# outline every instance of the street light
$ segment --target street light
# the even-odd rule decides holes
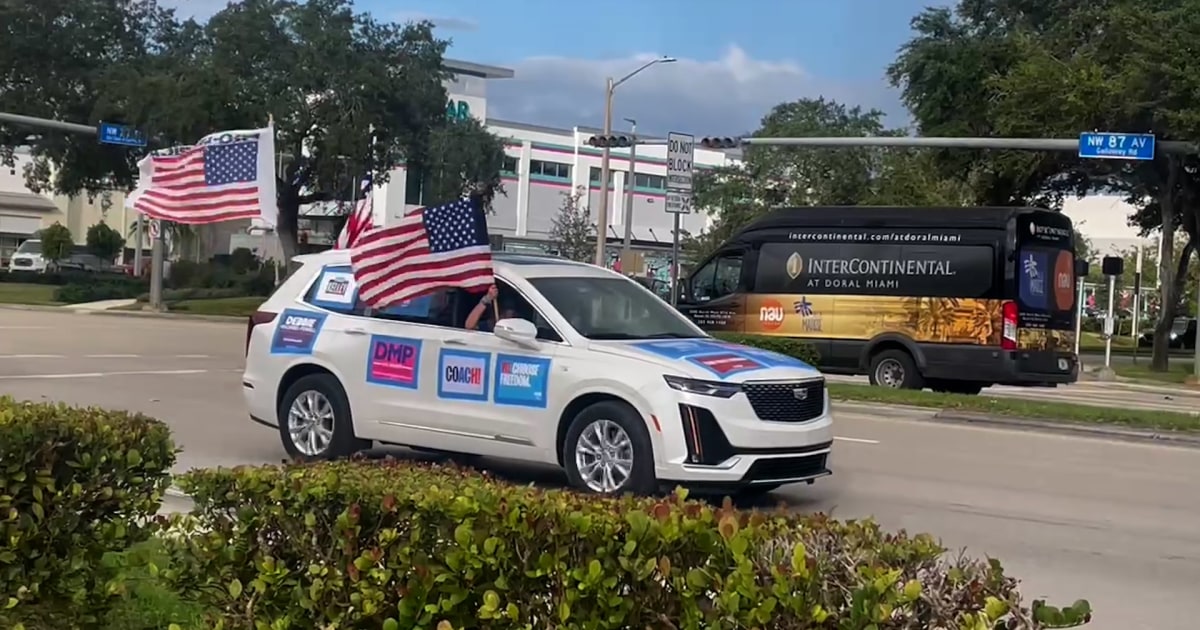
[[[597,232],[595,259],[595,264],[599,266],[605,266],[606,228],[608,224],[609,198],[610,148],[604,147],[602,154],[600,180],[600,207],[598,211],[597,224],[600,228]],[[622,84],[648,68],[658,64],[675,62],[677,58],[664,56],[647,62],[618,80],[609,77],[606,82],[605,97],[605,106],[603,136],[609,136],[612,132],[612,118],[613,94],[616,88]]]

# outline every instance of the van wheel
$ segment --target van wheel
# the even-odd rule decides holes
[[[280,403],[277,413],[282,443],[291,458],[299,460],[323,459],[328,460],[346,457],[370,448],[371,442],[357,438],[354,431],[349,402],[344,390],[339,381],[330,374],[310,374],[299,379],[287,390]]]
[[[657,490],[652,443],[644,421],[637,412],[626,404],[614,401],[603,401],[584,408],[572,421],[565,437],[562,458],[570,484],[579,489],[600,494],[619,494],[623,493],[650,494]]]
[[[886,350],[873,356],[870,365],[869,380],[872,385],[900,389],[922,389],[924,385],[924,380],[910,354],[902,350]]]

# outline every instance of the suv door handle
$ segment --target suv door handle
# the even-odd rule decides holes
[[[363,328],[359,327],[353,327],[345,329],[345,333],[352,335],[366,335],[367,331]]]

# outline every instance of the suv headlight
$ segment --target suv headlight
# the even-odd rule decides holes
[[[742,391],[741,385],[737,384],[709,381],[668,375],[664,375],[664,379],[670,388],[682,392],[724,398],[729,398]]]

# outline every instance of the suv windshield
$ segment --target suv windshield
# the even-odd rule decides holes
[[[41,254],[41,245],[40,240],[27,240],[20,245],[16,251],[16,253],[29,254]]]
[[[559,311],[578,333],[592,340],[613,340],[667,338],[701,338],[706,336],[669,305],[634,281],[620,278],[568,277],[530,278],[530,283]]]

